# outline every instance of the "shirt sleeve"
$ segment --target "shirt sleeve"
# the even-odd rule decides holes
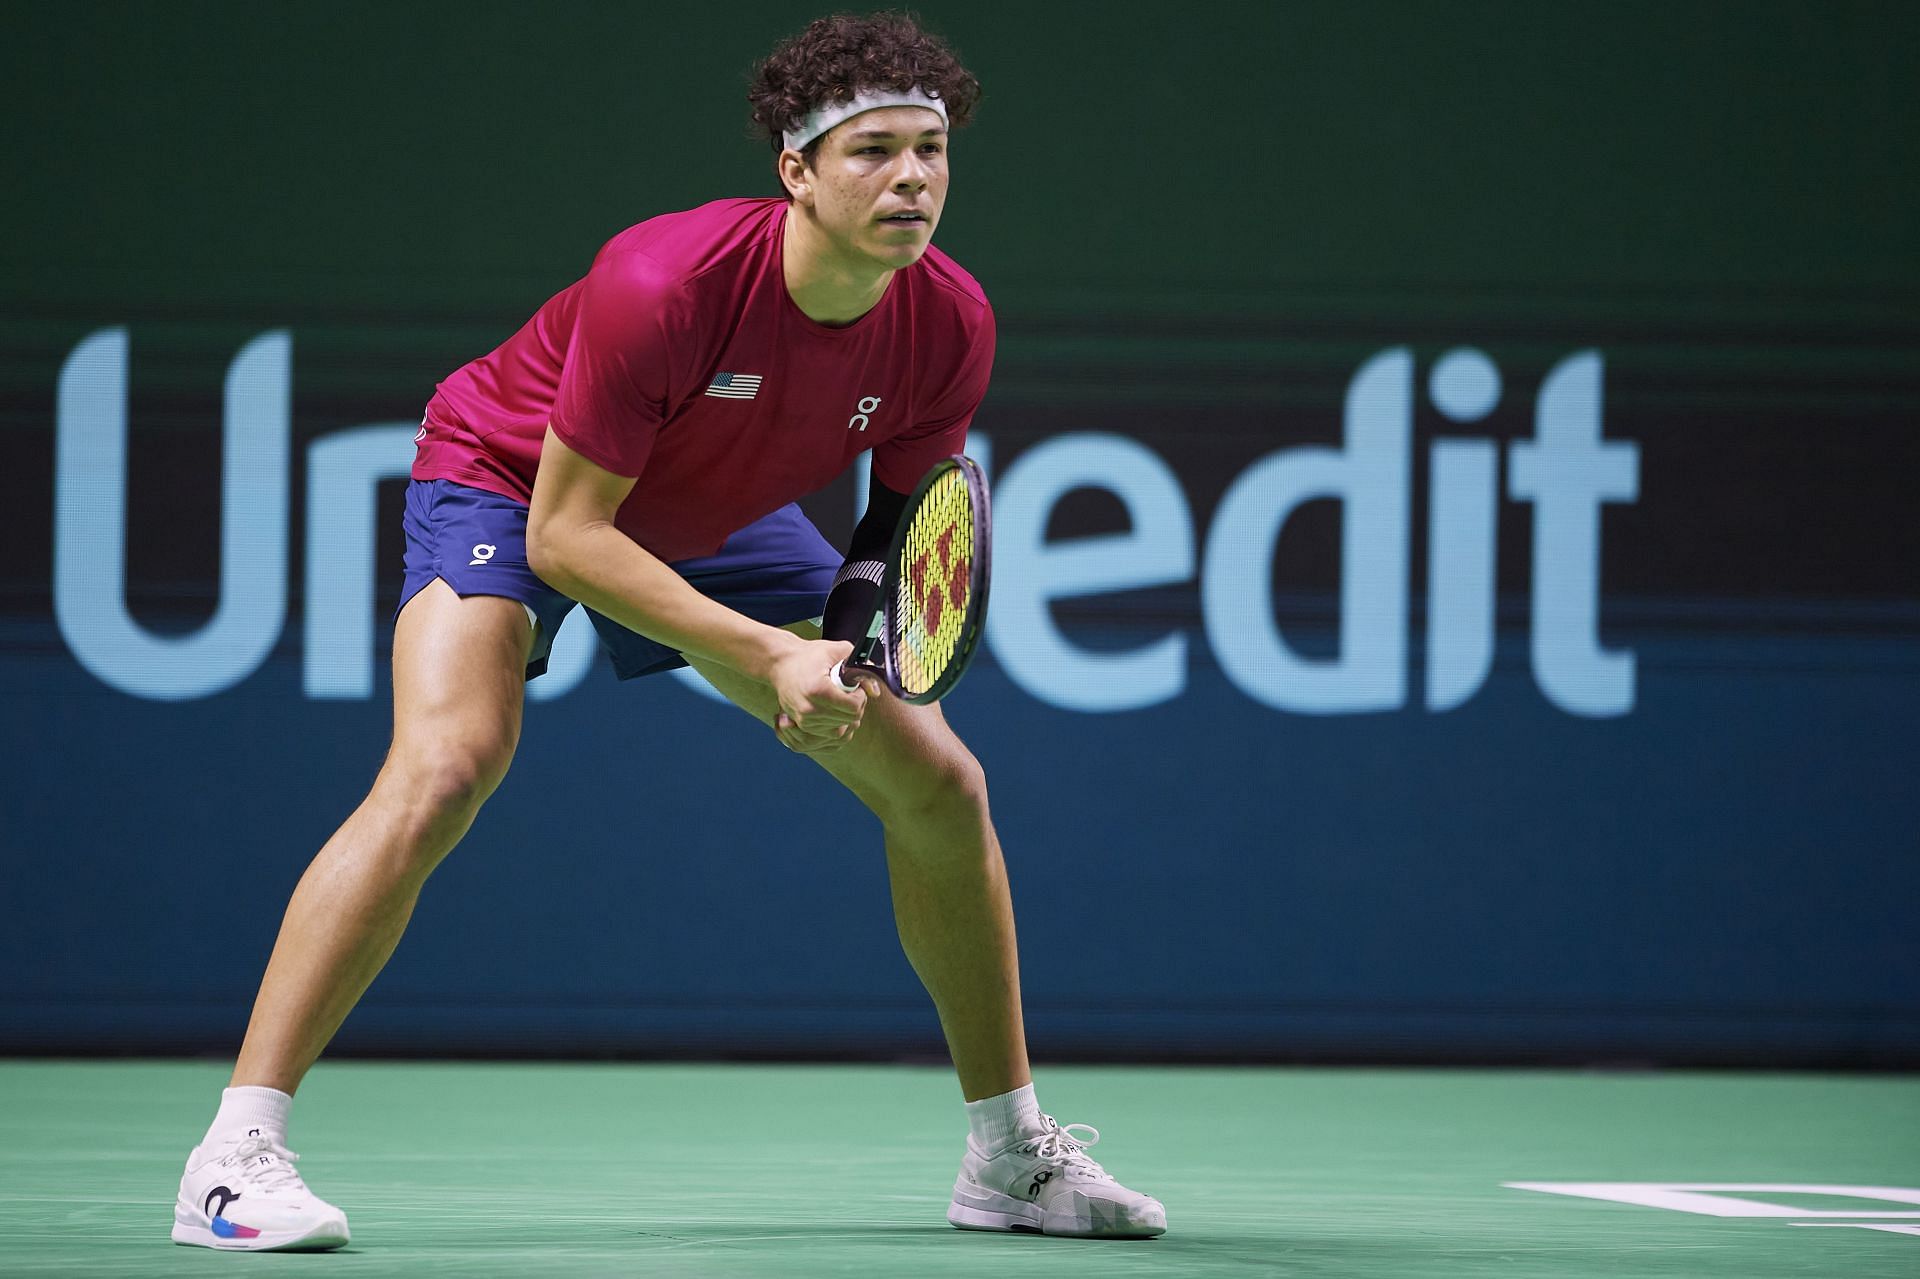
[[[996,325],[991,309],[983,310],[965,353],[952,377],[923,412],[920,421],[906,431],[875,446],[871,472],[879,482],[902,493],[912,494],[927,471],[941,459],[964,452],[968,429],[989,385],[996,342]]]
[[[630,478],[640,476],[673,401],[676,378],[675,353],[667,335],[685,327],[674,322],[685,300],[681,285],[648,256],[632,252],[608,255],[597,261],[584,282],[551,416],[552,429],[566,445],[609,472]]]

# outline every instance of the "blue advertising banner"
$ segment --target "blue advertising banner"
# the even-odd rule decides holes
[[[1232,40],[1124,23],[1117,44],[1181,67],[1223,59],[1221,113],[1250,116],[1262,53],[1291,69],[1276,92],[1305,135],[1236,126],[1202,144],[1178,111],[1076,152],[1022,132],[1049,111],[1051,15],[1016,49],[963,8],[928,14],[978,60],[990,94],[940,239],[996,301],[1001,354],[969,447],[995,488],[995,575],[985,654],[946,709],[986,768],[1014,890],[1036,1056],[1912,1064],[1920,1059],[1920,576],[1911,482],[1920,462],[1920,269],[1907,243],[1920,208],[1911,167],[1884,164],[1884,122],[1914,98],[1884,50],[1915,22],[1895,6],[1843,6],[1810,34],[1787,5],[1625,13],[1620,7],[1397,9],[1392,24],[1331,3],[1227,22]],[[372,781],[387,740],[401,489],[433,383],[502,340],[624,224],[720,195],[768,192],[762,157],[734,139],[740,67],[786,29],[773,6],[750,6],[746,43],[666,27],[686,59],[635,85],[616,119],[591,88],[551,120],[503,108],[467,76],[422,99],[410,79],[439,36],[427,20],[345,50],[236,10],[194,45],[156,9],[90,35],[43,14],[38,46],[118,94],[9,128],[46,199],[5,213],[0,424],[12,449],[0,600],[5,895],[0,900],[0,1051],[231,1051],[295,880]],[[857,803],[687,672],[618,685],[578,613],[560,633],[508,779],[429,886],[400,950],[339,1037],[342,1052],[933,1055],[939,1027],[894,938],[878,827]],[[520,53],[617,70],[616,6],[583,6]],[[671,149],[620,122],[651,114],[700,153],[638,187],[606,166]],[[858,467],[803,506],[840,543],[865,499]],[[1155,168],[1157,201],[1116,191],[1114,148]],[[216,91],[244,48],[257,115],[242,117]],[[539,152],[493,203],[475,170]],[[1370,59],[1378,100],[1340,89]],[[525,184],[570,195],[547,218]],[[341,182],[372,203],[347,216]]]

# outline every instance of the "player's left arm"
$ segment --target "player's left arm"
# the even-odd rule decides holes
[[[835,578],[824,607],[821,629],[823,638],[848,642],[857,647],[868,635],[877,610],[886,557],[909,496],[872,477],[867,508],[850,539],[845,561]]]

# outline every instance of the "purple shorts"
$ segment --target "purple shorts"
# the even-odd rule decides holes
[[[553,636],[576,603],[535,576],[526,559],[525,538],[528,508],[513,499],[445,480],[410,481],[404,502],[405,572],[401,608],[436,577],[446,581],[460,596],[491,595],[515,599],[527,607],[538,627],[526,671],[527,680],[545,672]],[[775,626],[817,617],[843,559],[793,503],[731,535],[718,555],[675,562],[669,565],[701,593],[755,620]],[[589,609],[588,614],[620,680],[672,670],[687,663],[677,651],[632,631]]]

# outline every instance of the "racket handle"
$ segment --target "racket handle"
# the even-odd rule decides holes
[[[844,662],[836,662],[829,672],[829,676],[839,687],[848,692],[858,691],[860,686],[857,680],[848,679],[843,672]]]

